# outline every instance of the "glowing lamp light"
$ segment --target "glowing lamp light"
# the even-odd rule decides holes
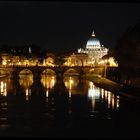
[[[48,97],[49,93],[48,89],[46,92],[46,97]]]
[[[6,61],[4,61],[3,60],[2,65],[7,65]]]
[[[112,56],[111,59],[110,57],[108,61],[110,65],[111,66],[118,67],[118,64],[116,63],[114,58]]]
[[[102,59],[99,63],[99,64],[103,64],[104,62]]]

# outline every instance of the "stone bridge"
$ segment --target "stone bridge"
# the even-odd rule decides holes
[[[4,67],[6,66],[0,66],[0,74],[3,75],[10,75],[10,77],[14,78],[18,78],[19,75],[22,70],[27,70],[31,71],[32,75],[33,73],[34,78],[39,78],[43,72],[43,71],[48,70],[52,70],[57,75],[64,75],[65,73],[69,73],[74,72],[81,76],[81,75],[94,74],[103,75],[104,73],[104,67],[99,66],[93,67],[87,66],[81,67],[83,66],[77,66],[71,67],[65,66],[57,67],[41,66],[10,66]]]

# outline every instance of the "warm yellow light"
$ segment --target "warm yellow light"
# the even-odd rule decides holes
[[[56,82],[56,76],[52,75],[54,76],[50,75],[42,75],[41,82],[46,89],[52,89],[54,86]]]
[[[119,100],[118,98],[116,104],[117,110],[119,110]]]
[[[70,76],[69,84],[69,88],[71,91],[73,84],[72,86],[73,82],[73,78],[72,80]]]
[[[119,99],[120,98],[117,94],[117,98]]]
[[[93,89],[95,87],[93,83],[93,82],[90,81],[89,83],[90,87],[90,89]]]
[[[103,100],[104,94],[104,89],[101,89],[101,97]]]
[[[49,93],[47,89],[46,94],[47,99],[48,97],[48,95]]]
[[[108,63],[109,61],[109,65],[114,67],[118,67],[118,65],[115,61],[115,60],[112,56],[110,59],[109,57]]]
[[[28,89],[25,90],[26,96],[26,101],[30,100],[29,99],[29,93]]]
[[[107,100],[107,91],[105,89],[105,100]]]
[[[1,95],[6,96],[7,96],[7,83],[2,81],[0,83],[0,89]]]
[[[21,86],[25,89],[28,89],[32,86],[33,82],[33,76],[34,75],[30,74],[26,76],[24,75],[20,75],[20,77],[19,82]]]
[[[110,108],[111,97],[111,93],[109,91],[108,93],[108,108]]]
[[[48,102],[49,98],[48,100],[49,94],[49,90],[47,88],[46,93],[46,103],[48,103]]]
[[[69,97],[71,100],[71,90],[69,90]]]
[[[8,62],[4,61],[3,60],[2,65],[7,65],[7,63]]]
[[[95,90],[92,82],[90,82],[90,86],[88,90],[88,96],[91,101],[92,105],[92,111],[96,110],[95,109]]]
[[[104,64],[105,63],[104,60],[102,60],[98,63],[100,64]]]
[[[111,101],[112,99],[112,109],[114,109],[114,97],[112,97]]]
[[[73,92],[71,91],[78,85],[79,81],[78,77],[72,76],[68,76],[64,77],[64,80],[63,80],[66,87],[69,91],[69,92]]]
[[[53,87],[55,84],[55,77],[53,75],[52,80],[52,82],[51,80]]]
[[[25,89],[26,99],[26,101],[28,101],[31,95],[31,89]]]
[[[2,80],[1,82],[1,90],[2,94],[4,90],[4,84]]]
[[[70,84],[73,84],[73,80],[72,79],[70,79],[70,81],[69,82]],[[71,77],[70,77],[71,78]]]

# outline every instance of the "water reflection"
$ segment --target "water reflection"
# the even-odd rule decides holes
[[[1,81],[0,84],[0,91],[2,96],[7,96],[7,83],[5,81]]]
[[[31,74],[26,74],[28,75],[24,75],[20,76],[19,82],[21,87],[25,88],[24,89],[24,91],[26,95],[26,100],[28,101],[31,95],[31,87],[33,84],[33,75]]]
[[[14,89],[13,88],[13,84],[11,80],[7,78],[3,79],[1,79],[0,82],[0,94],[3,96],[7,96],[7,93],[13,91]]]
[[[95,86],[93,82],[89,81],[88,94],[89,99],[90,98],[94,98],[94,96],[96,100],[97,98],[97,100],[100,99],[100,88]]]
[[[79,78],[76,76],[65,76],[63,80],[66,88],[68,89],[69,93],[69,97],[71,98],[72,93],[74,93],[77,86],[78,86],[79,82]]]
[[[74,94],[74,95],[78,93],[78,94],[82,95],[84,91],[85,92],[86,92],[88,98],[91,105],[92,111],[95,111],[97,106],[97,102],[105,102],[107,106],[108,109],[115,110],[119,110],[120,104],[120,96],[116,95],[111,92],[101,88],[95,86],[93,82],[85,80],[81,81],[78,77],[74,76],[65,76],[63,80],[65,86],[69,93],[69,98],[71,101],[71,95]],[[32,91],[31,89],[34,81],[33,80],[33,75],[31,74],[26,74],[28,75],[24,75],[20,76],[19,83],[21,87],[23,87],[27,102],[30,99]],[[54,75],[42,75],[41,82],[45,90],[45,95],[48,99],[49,95],[49,93],[51,89],[55,88],[56,80],[56,76]],[[7,96],[8,92],[13,92],[14,94],[12,82],[8,79],[5,79],[0,81],[0,94],[3,96]],[[85,90],[81,90],[83,87],[83,85]],[[80,85],[82,86],[79,86]]]
[[[33,76],[29,74],[30,75],[26,75],[22,77],[20,77],[19,82],[21,86],[25,89],[28,89],[32,86],[33,82]]]
[[[48,102],[49,93],[54,87],[56,83],[56,75],[54,74],[43,74],[41,77],[41,82],[44,88],[46,93],[45,92],[46,98],[46,102]]]
[[[7,111],[8,113],[9,105],[8,98],[7,98],[9,94],[10,93],[14,94],[14,90],[13,83],[11,80],[12,79],[6,78],[2,79],[4,78],[0,79],[0,94],[2,98],[0,98],[1,99],[0,102],[0,129],[3,130],[7,129],[9,127],[8,120]]]
[[[44,88],[49,90],[53,88],[56,82],[56,76],[54,75],[42,75],[41,82],[43,84]]]
[[[33,84],[33,75],[26,75],[19,78],[19,84],[15,84],[16,86],[16,94],[14,94],[13,86],[9,79],[0,80],[0,92],[1,96],[0,109],[0,129],[3,128],[7,129],[11,128],[16,133],[18,129],[24,132],[25,128],[27,131],[27,127],[31,129],[34,128],[40,130],[44,130],[44,132],[49,132],[45,130],[53,130],[57,123],[58,128],[66,127],[73,128],[77,126],[77,124],[81,126],[85,123],[89,123],[85,126],[92,125],[96,129],[95,121],[93,121],[93,125],[91,120],[97,119],[101,120],[102,119],[116,118],[120,116],[127,119],[127,116],[139,118],[140,115],[134,111],[132,112],[131,106],[134,110],[137,105],[130,106],[128,102],[121,97],[111,92],[101,88],[97,87],[93,82],[77,78],[79,77],[67,76],[63,80],[57,81],[55,75],[49,75],[42,77],[40,83]],[[64,90],[59,90],[62,83],[63,81],[63,86],[60,88]],[[134,112],[134,117],[131,115]],[[25,93],[26,95],[26,101],[25,101]],[[30,99],[31,92],[32,95]],[[3,96],[7,96],[6,98]]]
[[[94,83],[90,81],[88,81],[88,86],[89,84],[88,89],[88,98],[91,103],[91,107],[93,112],[96,110],[98,110],[98,108],[96,109],[95,110],[96,106],[96,102],[101,102],[99,101],[103,102],[102,101],[106,103],[108,109],[110,109],[115,110],[113,109],[119,110],[119,102],[120,98],[119,96],[114,94],[111,92],[104,89],[98,87],[94,85]]]
[[[109,91],[102,89],[101,90],[101,100],[106,102],[109,109],[115,110],[114,109],[120,110],[119,109],[119,104],[120,96],[116,95]]]
[[[92,105],[92,111],[96,110],[95,109],[95,100],[99,100],[100,98],[100,89],[93,84],[93,82],[89,81],[88,84],[89,84],[88,88],[89,86],[88,91],[88,97],[91,101]]]

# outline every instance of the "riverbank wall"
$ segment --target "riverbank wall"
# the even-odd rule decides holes
[[[140,91],[140,71],[136,70],[135,71],[133,70],[134,71],[131,70],[127,71],[129,70],[125,70],[121,71],[118,67],[108,67],[106,70],[106,78],[118,83],[122,84],[129,87],[130,88],[136,89]]]
[[[140,92],[135,92],[134,90],[130,91],[126,88],[128,87],[124,85],[113,81],[104,77],[100,77],[96,76],[97,77],[93,76],[87,76],[86,79],[92,81],[95,85],[105,89],[116,94],[129,98],[130,98],[136,101],[140,101]]]

